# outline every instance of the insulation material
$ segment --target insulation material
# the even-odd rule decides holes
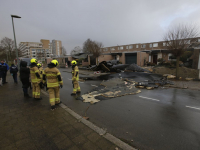
[[[102,86],[103,84],[103,88],[97,88],[91,92],[87,94],[82,95],[83,101],[84,102],[90,102],[92,104],[99,102],[101,100],[100,97],[101,96],[108,98],[120,97],[122,96],[136,94],[142,92],[136,88],[135,87],[135,83],[136,82],[125,79],[118,78],[114,78],[112,79],[111,79],[101,83]]]

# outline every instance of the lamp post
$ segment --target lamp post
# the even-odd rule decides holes
[[[15,48],[17,61],[17,65],[20,70],[19,60],[18,56],[18,52],[17,47],[15,34],[14,23],[13,18],[22,18],[19,16],[15,15],[11,15],[13,28],[14,39],[15,43]]]

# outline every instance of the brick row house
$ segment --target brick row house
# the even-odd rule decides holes
[[[101,49],[102,53],[101,56],[99,56],[98,60],[99,62],[111,60],[118,60],[123,64],[130,64],[134,63],[140,66],[144,66],[145,61],[146,62],[150,62],[153,63],[158,64],[158,59],[161,58],[167,62],[168,62],[172,61],[173,57],[172,56],[171,58],[172,54],[167,48],[167,45],[165,41],[159,41],[161,42],[144,43],[140,43],[124,45],[113,46],[109,47],[105,47]],[[193,48],[194,54],[191,58],[195,58],[193,60],[193,62],[198,62],[199,57],[195,57],[195,56],[199,56],[200,44],[200,37],[196,38],[194,38],[188,41],[188,47]],[[193,65],[195,69],[197,69],[197,65]],[[193,46],[194,44],[195,46],[195,47]]]

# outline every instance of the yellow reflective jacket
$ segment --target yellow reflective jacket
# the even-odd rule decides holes
[[[62,78],[60,82],[58,79],[59,74],[61,79],[61,74],[59,70],[55,67],[51,68],[48,67],[44,70],[43,75],[46,76],[47,82],[47,88],[51,88],[58,87],[61,85],[63,85],[63,83]]]
[[[39,70],[37,66],[33,66],[35,67],[31,67],[30,70],[31,82],[34,83],[39,83],[43,80],[42,79],[37,77],[36,74],[37,72],[40,76]]]
[[[42,79],[44,70],[43,69],[41,66],[39,69],[40,78]]]
[[[79,81],[79,71],[78,66],[75,66],[73,70],[72,68],[72,81]]]

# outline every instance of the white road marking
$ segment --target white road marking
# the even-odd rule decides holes
[[[93,85],[91,83],[91,87],[92,86],[98,87],[99,86]]]
[[[79,80],[79,83],[83,83],[85,82],[80,82]]]
[[[156,99],[146,97],[140,96],[139,97],[141,98],[148,99],[156,101],[161,101]]]
[[[200,108],[190,106],[186,106],[186,107],[194,109],[196,109],[200,110]]]

